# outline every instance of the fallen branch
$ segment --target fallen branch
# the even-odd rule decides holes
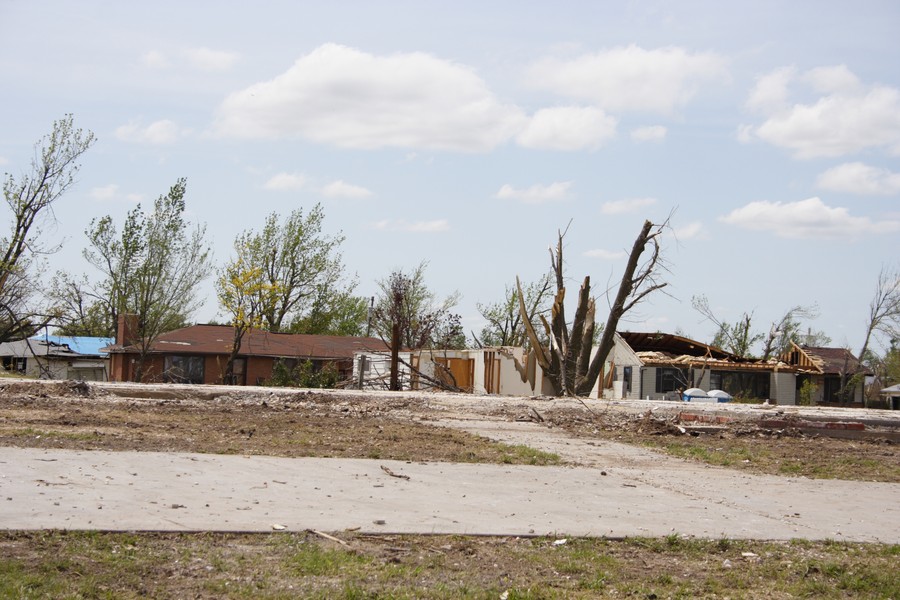
[[[411,480],[409,476],[404,474],[397,474],[387,467],[382,465],[381,469],[391,477],[399,478],[407,480]]]
[[[347,542],[328,534],[320,531],[311,529],[307,529],[306,531],[321,537],[338,543],[344,546],[350,546]]]

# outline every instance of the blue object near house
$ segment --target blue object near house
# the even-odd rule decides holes
[[[113,344],[115,338],[103,337],[88,337],[82,336],[74,337],[50,335],[38,335],[31,338],[33,339],[47,342],[51,344],[68,346],[70,350],[78,354],[92,356],[106,357],[108,353],[101,351],[101,349]]]

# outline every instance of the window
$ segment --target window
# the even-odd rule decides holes
[[[728,371],[710,371],[710,388],[722,390],[737,398],[760,399],[768,399],[770,392],[770,374],[766,372]]]
[[[823,396],[824,402],[833,403],[841,402],[841,376],[824,376],[824,385]]]
[[[25,357],[3,357],[3,368],[10,372],[14,371],[22,374],[26,374],[27,360]]]
[[[204,360],[202,356],[169,355],[165,357],[164,365],[164,381],[172,383],[183,383],[202,384],[204,381]]]
[[[624,366],[623,369],[623,392],[627,394],[631,392],[632,386],[632,366]]]
[[[687,371],[684,369],[665,367],[658,367],[656,370],[656,393],[663,393],[678,390],[679,388],[684,389],[687,387],[688,377]]]

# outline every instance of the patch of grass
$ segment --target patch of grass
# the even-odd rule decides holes
[[[546,466],[551,465],[558,465],[562,463],[560,456],[556,454],[539,450],[523,445],[509,445],[501,444],[501,451],[503,454],[501,461],[506,464],[522,464]]]
[[[520,539],[453,536],[371,536],[337,532],[348,548],[306,533],[243,534],[131,534],[84,532],[0,532],[0,598],[137,598],[141,597],[260,598],[418,598],[449,599],[526,598],[655,597],[659,598],[734,597],[900,598],[900,572],[895,568],[900,546],[835,542],[757,542],[742,540],[698,540],[677,535],[619,540],[572,538],[562,545],[549,538]]]

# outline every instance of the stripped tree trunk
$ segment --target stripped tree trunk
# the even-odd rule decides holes
[[[557,292],[552,308],[549,322],[542,316],[541,321],[550,342],[547,346],[541,344],[534,325],[527,316],[520,283],[517,277],[520,311],[532,349],[533,356],[550,382],[556,395],[584,396],[590,393],[599,376],[614,345],[614,336],[620,319],[649,294],[668,285],[657,280],[657,272],[661,268],[659,238],[668,221],[658,225],[646,220],[634,243],[615,298],[613,302],[596,352],[592,358],[596,308],[595,300],[591,295],[590,278],[586,276],[580,290],[571,332],[565,318],[564,306],[565,294],[563,271],[563,239],[566,232],[560,232],[555,253],[551,250],[551,260],[557,284]],[[641,258],[649,244],[652,254],[642,262]]]

